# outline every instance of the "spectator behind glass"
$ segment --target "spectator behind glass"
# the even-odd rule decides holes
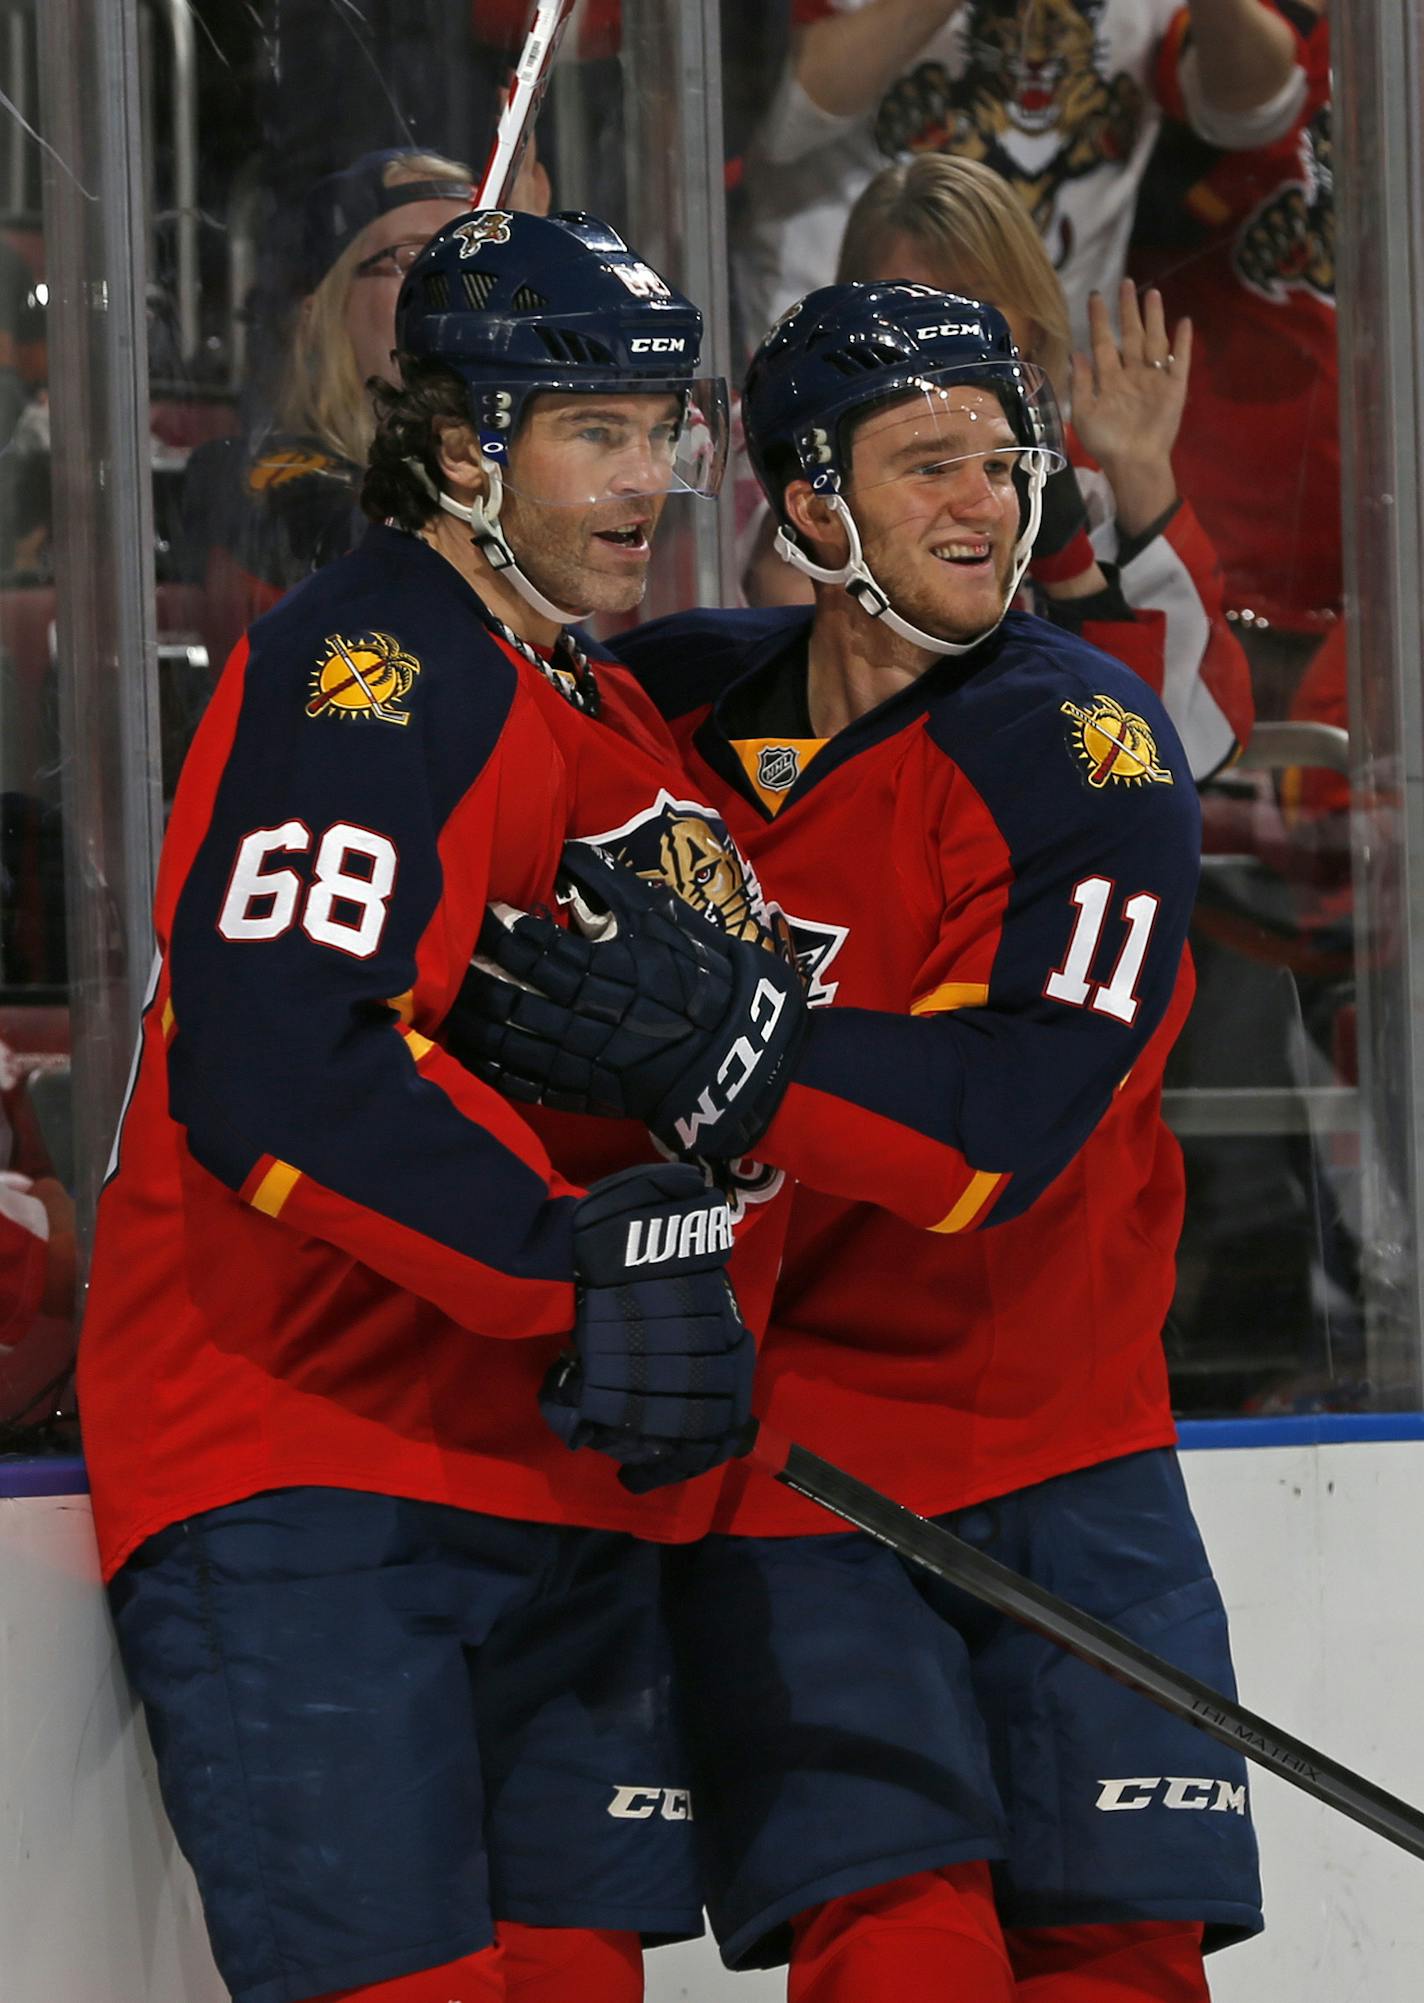
[[[72,1355],[73,1340],[70,1328],[76,1279],[75,1219],[72,1199],[57,1178],[30,1101],[26,1066],[0,1030],[0,1427],[23,1412],[41,1385],[61,1371]],[[0,902],[8,919],[12,901],[7,877],[0,873]],[[25,1343],[23,1357],[14,1354]]]
[[[372,378],[393,381],[394,308],[405,272],[430,236],[472,204],[471,172],[465,164],[415,150],[371,153],[312,187],[304,207],[297,261],[298,302],[277,368],[269,407],[250,420],[247,441],[222,441],[193,454],[185,500],[192,569],[204,584],[204,626],[211,659],[221,663],[242,630],[294,583],[351,547],[364,528],[356,495],[375,425],[367,387]],[[511,206],[547,213],[550,186],[531,143],[516,181]]]
[[[940,152],[982,160],[1009,180],[1064,275],[1075,329],[1083,335],[1089,290],[1113,287],[1121,277],[1135,192],[1156,134],[1158,115],[1149,90],[1155,54],[1179,0],[793,0],[792,59],[748,169],[749,226],[740,250],[749,315],[767,325],[796,297],[830,280],[847,209],[881,166],[919,153]]]
[[[1202,336],[1203,353],[1193,388],[1192,417],[1177,460],[1182,483],[1222,552],[1227,603],[1251,657],[1259,712],[1276,718],[1291,710],[1305,663],[1340,612],[1342,596],[1330,46],[1321,0],[1253,0],[1290,44],[1277,97],[1257,110],[1186,124],[1199,66],[1185,8],[1167,39],[1159,69],[1159,89],[1169,116],[1144,186],[1133,249],[1133,270],[1160,286],[1171,311],[1190,313]]]
[[[885,162],[933,151],[982,161],[1007,179],[1035,225],[1064,284],[1075,339],[1088,338],[1087,299],[1094,288],[1111,295],[1122,275],[1134,204],[1161,116],[1154,92],[1155,58],[1181,0],[793,0],[792,58],[748,167],[748,224],[737,247],[738,274],[750,324],[768,325],[794,299],[830,279],[847,209]],[[1268,62],[1281,23],[1261,24],[1258,0],[1192,0],[1191,15],[1205,61],[1191,116],[1224,93],[1234,111],[1259,102],[1276,88]]]
[[[67,1316],[72,1308],[75,1277],[74,1210],[72,1200],[53,1177],[34,1181],[20,1172],[0,1170],[0,1354],[13,1349],[41,1315]]]
[[[861,195],[848,220],[836,275],[839,282],[902,279],[990,301],[1006,316],[1022,355],[1045,371],[1065,411],[1071,386],[1074,423],[1067,438],[1072,464],[1048,480],[1031,576],[1044,615],[1133,667],[1163,699],[1200,781],[1229,760],[1249,734],[1252,717],[1248,666],[1223,613],[1217,556],[1175,483],[1171,456],[1182,416],[1191,356],[1191,327],[1182,324],[1169,345],[1160,297],[1149,293],[1141,311],[1130,282],[1120,287],[1121,349],[1100,296],[1091,301],[1092,357],[1071,357],[1066,299],[1040,239],[1008,182],[977,162],[931,154],[882,172]],[[777,560],[763,555],[748,588],[757,601],[787,596],[766,573]]]

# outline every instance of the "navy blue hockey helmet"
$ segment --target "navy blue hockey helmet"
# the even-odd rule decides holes
[[[990,390],[1017,440],[1020,531],[1004,610],[1019,587],[1038,530],[1044,478],[1066,462],[1057,403],[1043,371],[1020,358],[1004,315],[985,302],[908,282],[840,283],[815,290],[788,310],[760,343],[751,363],[744,388],[743,417],[749,457],[782,527],[775,546],[783,558],[819,581],[844,585],[865,611],[917,643],[947,652],[964,651],[898,617],[865,561],[856,524],[841,494],[850,474],[852,420],[875,408],[902,402],[932,448],[938,412],[955,386]],[[841,518],[851,547],[848,561],[835,571],[814,563],[786,524],[784,488],[797,477],[807,480]]]
[[[837,490],[849,473],[847,420],[874,406],[934,386],[959,382],[993,388],[1021,446],[1043,448],[1061,462],[1064,456],[1061,423],[1043,372],[1020,358],[1005,317],[990,304],[906,282],[831,285],[812,292],[786,312],[759,345],[746,377],[743,412],[748,450],[760,482],[779,514],[786,481],[802,476],[820,491]]]
[[[603,223],[589,215],[570,211],[545,217],[488,209],[447,224],[428,244],[405,277],[395,313],[398,353],[439,360],[467,383],[480,444],[489,459],[504,464],[527,399],[538,392],[675,393],[685,413],[674,472],[666,488],[714,493],[725,465],[727,429],[725,385],[698,374],[703,315]]]
[[[395,311],[398,355],[438,361],[465,382],[488,490],[469,505],[437,493],[438,506],[470,524],[476,546],[542,616],[559,621],[587,616],[587,609],[555,603],[529,575],[538,550],[517,554],[501,521],[507,487],[544,506],[589,506],[631,494],[716,493],[727,460],[728,410],[725,383],[698,374],[703,321],[699,310],[634,253],[611,228],[589,215],[571,212],[545,216],[484,209],[444,226],[422,251],[404,280]],[[515,445],[529,399],[539,394],[668,397],[667,411],[579,422],[559,461],[558,494],[523,486]]]

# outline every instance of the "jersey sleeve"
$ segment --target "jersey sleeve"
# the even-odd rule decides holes
[[[1193,777],[1201,784],[1232,760],[1249,737],[1254,715],[1249,662],[1226,616],[1223,577],[1218,554],[1190,502],[1182,499],[1163,528],[1144,542],[1124,543],[1118,528],[1110,483],[1096,467],[1081,464],[1077,470],[1093,516],[1093,546],[1101,562],[1118,566],[1117,580],[1128,618],[1085,621],[1080,630],[1084,639],[1132,668],[1161,700],[1184,747]]]
[[[192,1160],[258,1210],[342,1250],[479,1333],[513,1337],[557,1332],[573,1324],[571,1214],[577,1192],[558,1177],[531,1129],[492,1091],[469,1077],[430,1040],[470,953],[487,896],[497,811],[518,784],[528,794],[539,782],[526,750],[522,779],[506,769],[519,684],[513,672],[441,673],[389,634],[348,632],[235,656],[184,773],[160,878],[159,928],[165,968],[154,1006],[165,1049],[171,1114],[184,1127]],[[330,714],[354,674],[381,705]]]
[[[945,910],[940,942],[922,964],[907,1015],[840,1006],[815,1011],[797,1076],[757,1152],[822,1191],[883,1206],[928,1229],[953,1233],[1003,1221],[1025,1209],[1081,1148],[1167,1014],[1177,985],[1198,870],[1201,822],[1195,789],[1170,724],[1145,692],[1135,699],[1117,668],[1111,698],[1092,689],[1057,695],[1021,728],[972,730],[954,748],[953,810],[945,823],[942,858]]]
[[[1155,97],[1165,115],[1184,123],[1186,114],[1181,85],[1181,65],[1190,32],[1190,15],[1187,7],[1183,4],[1169,22],[1157,54],[1153,81]]]
[[[1155,88],[1159,103],[1168,116],[1193,128],[1205,143],[1230,151],[1250,151],[1276,144],[1317,108],[1311,47],[1315,32],[1323,26],[1323,16],[1290,0],[1264,0],[1264,4],[1284,21],[1295,41],[1296,67],[1273,99],[1242,113],[1222,113],[1206,103],[1201,94],[1189,11],[1184,5],[1168,25],[1155,67]]]

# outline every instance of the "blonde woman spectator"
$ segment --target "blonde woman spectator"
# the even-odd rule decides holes
[[[299,261],[299,297],[266,420],[244,441],[225,441],[194,455],[187,492],[188,532],[199,553],[194,566],[204,586],[204,625],[211,657],[219,664],[243,629],[295,582],[350,548],[363,527],[356,495],[375,425],[367,385],[373,377],[393,381],[394,310],[405,272],[431,235],[472,204],[470,167],[437,154],[400,150],[371,153],[313,186],[304,205]],[[549,183],[531,144],[514,187],[512,205],[543,215],[549,207]]]

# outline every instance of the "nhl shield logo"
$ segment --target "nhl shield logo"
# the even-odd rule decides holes
[[[798,752],[791,746],[766,745],[759,753],[757,778],[759,785],[769,790],[778,792],[788,790],[799,777],[800,767]]]

